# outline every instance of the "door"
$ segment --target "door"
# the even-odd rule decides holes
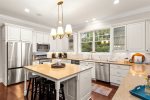
[[[7,82],[8,85],[20,82],[24,81],[24,72],[23,68],[20,68],[16,69],[12,69],[8,70],[8,84]]]
[[[33,44],[29,43],[22,42],[22,67],[30,65],[32,65],[32,45]]]
[[[8,58],[7,57],[8,60],[8,69],[13,68],[21,67],[21,42],[8,42],[7,44],[7,48],[8,52],[7,50]]]

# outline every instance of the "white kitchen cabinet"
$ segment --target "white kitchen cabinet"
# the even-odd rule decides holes
[[[62,52],[68,52],[68,44],[69,42],[67,37],[64,37],[62,40]]]
[[[21,40],[24,41],[32,42],[32,40],[33,38],[32,39],[33,34],[31,33],[33,33],[31,29],[29,29],[21,28]]]
[[[125,76],[128,74],[129,70],[129,66],[125,65],[120,65],[110,64],[110,82],[116,84],[118,84],[119,85]]]
[[[43,41],[44,37],[44,33],[42,32],[36,32],[36,37],[37,43],[42,44],[43,44],[43,43],[44,39]]]
[[[150,52],[150,20],[149,20],[147,21],[146,22],[146,52]]]
[[[80,61],[80,67],[84,68],[88,67],[92,67],[91,73],[92,75],[92,79],[95,79],[96,78],[95,67],[95,63],[93,62]]]
[[[92,85],[91,82],[92,84],[91,80],[92,78],[91,74],[91,70],[86,70],[88,71],[81,72],[79,76],[80,80],[80,83],[78,88],[80,92],[79,92],[78,96],[79,94],[80,99],[78,100],[89,100],[89,98],[91,94],[92,89]]]
[[[49,33],[44,33],[43,36],[44,40],[43,41],[44,44],[49,44],[50,40],[50,36]]]
[[[37,40],[36,36],[37,38],[36,31],[33,31],[32,36],[32,42],[33,44],[37,44],[36,38]]]
[[[56,52],[62,52],[62,47],[66,44],[63,43],[62,39],[56,39]]]
[[[51,37],[50,38],[50,51],[52,52],[56,52],[56,47],[57,49],[56,44],[56,40],[52,40],[54,39]]]
[[[76,78],[73,78],[68,80],[64,82],[63,81],[64,86],[64,90],[66,99],[69,100],[76,100],[76,90],[77,92],[76,87],[77,87],[76,82]]]
[[[126,26],[117,26],[119,27],[114,27],[113,30],[113,51],[125,51],[126,49]]]
[[[127,27],[127,51],[136,52],[146,51],[145,50],[145,22],[137,22],[139,23],[128,24]]]
[[[6,26],[7,30],[7,40],[9,41],[10,40],[19,41],[21,36],[20,27],[14,26]],[[6,36],[6,33],[5,34]]]

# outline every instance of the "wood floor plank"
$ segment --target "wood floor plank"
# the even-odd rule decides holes
[[[8,86],[9,87],[5,87],[1,82],[0,85],[0,100],[26,100],[26,98],[24,98],[23,92],[24,84],[22,83],[17,84]],[[93,83],[98,84],[109,87],[110,88],[112,88],[112,90],[109,96],[104,96],[94,92],[91,93],[92,100],[111,100],[114,95],[116,92],[118,88],[118,87],[110,85],[110,84],[98,81],[92,81]]]

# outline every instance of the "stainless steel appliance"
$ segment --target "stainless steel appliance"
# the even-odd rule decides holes
[[[38,44],[37,42],[37,51],[40,52],[49,52],[50,48],[50,44]]]
[[[7,42],[7,83],[8,85],[24,81],[24,74],[23,67],[28,65],[32,65],[32,45],[31,43],[21,42],[17,42],[11,41],[13,42]]]
[[[96,71],[95,69],[96,73],[96,80],[104,81],[105,82],[110,82],[110,64],[98,63],[96,63]]]
[[[78,60],[71,60],[71,64],[73,64],[80,65],[80,61]]]

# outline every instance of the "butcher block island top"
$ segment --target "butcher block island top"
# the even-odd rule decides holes
[[[140,100],[140,99],[136,97],[131,95],[129,92],[131,90],[135,88],[136,86],[141,85],[145,85],[146,83],[145,77],[149,74],[150,74],[150,65],[140,64],[135,64],[131,66],[130,67],[130,71],[129,73],[124,79],[121,83],[118,90],[117,91],[112,100]]]
[[[41,64],[37,65],[25,66],[24,68],[28,70],[32,70],[30,71],[34,72],[44,75],[48,77],[50,77],[56,80],[59,80],[66,77],[79,73],[83,71],[91,68],[92,67],[88,67],[84,68],[86,67],[82,68],[84,67],[79,67],[78,65],[70,64],[65,64],[67,65],[63,68],[53,68],[51,67],[52,63],[50,64]]]

